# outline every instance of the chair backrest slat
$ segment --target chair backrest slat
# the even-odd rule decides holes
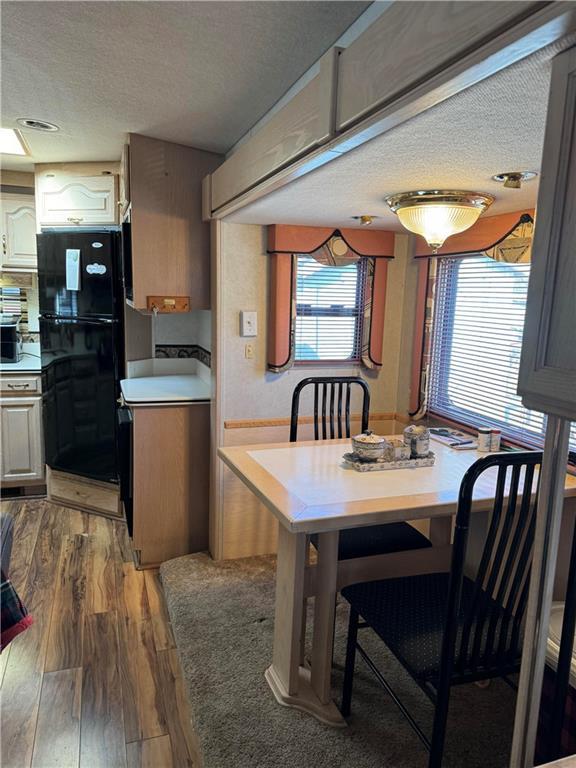
[[[351,388],[350,383],[346,383],[346,393],[345,416],[345,427],[346,431],[345,432],[346,436],[350,436],[350,430],[351,432],[350,423],[350,410]]]
[[[300,394],[306,386],[313,385],[314,395],[313,419],[314,425],[314,440],[331,438],[351,437],[351,394],[353,386],[359,388],[362,394],[361,431],[367,430],[369,421],[370,393],[366,383],[361,377],[310,377],[302,380],[295,388],[292,398],[291,420],[290,429],[290,442],[297,441]]]
[[[335,438],[335,417],[334,413],[335,397],[335,384],[331,382],[330,387],[330,438],[333,439]]]
[[[322,439],[326,439],[327,435],[326,408],[327,394],[327,385],[325,382],[322,387]]]
[[[489,657],[492,653],[494,636],[496,628],[502,617],[501,613],[490,604],[488,599],[493,597],[501,576],[501,563],[506,564],[505,556],[510,544],[510,537],[516,512],[516,507],[521,467],[516,465],[512,467],[512,474],[508,494],[508,501],[506,513],[502,518],[498,533],[496,546],[491,548],[490,557],[490,566],[487,581],[484,587],[485,598],[483,602],[483,609],[479,614],[476,621],[474,643],[471,661],[471,667],[476,668],[479,662],[481,653]],[[488,621],[486,637],[484,629]],[[497,598],[496,603],[500,605]]]
[[[474,620],[483,596],[482,584],[484,584],[490,563],[491,551],[495,541],[502,511],[507,469],[501,466],[498,471],[492,515],[475,582],[473,595],[467,620],[464,624],[461,641],[460,660],[464,661],[468,656],[468,649],[474,625]]]
[[[448,604],[449,608],[444,634],[442,664],[445,673],[471,679],[495,674],[507,674],[518,662],[520,650],[519,642],[528,593],[529,577],[535,527],[538,486],[536,471],[542,460],[541,452],[509,452],[480,459],[468,470],[461,484],[456,524]],[[472,597],[461,601],[471,511],[475,484],[481,475],[494,467],[498,469],[494,498],[479,564],[472,582]]]
[[[501,576],[495,601],[504,608],[505,615],[501,618],[497,646],[498,654],[501,658],[505,652],[510,620],[510,616],[514,613],[518,588],[526,576],[530,547],[531,534],[535,510],[531,504],[534,469],[534,465],[527,465],[525,469],[523,488],[519,510],[514,519],[514,527]],[[486,653],[492,653],[494,643],[496,639],[498,625],[495,612],[490,623],[486,648]],[[521,551],[522,541],[527,546]]]
[[[314,384],[314,439],[317,440],[319,439],[318,421],[318,408],[319,386],[316,381]],[[297,423],[297,412],[296,415],[296,421],[291,427],[295,430],[293,439],[291,435],[291,441],[295,441],[296,437]]]
[[[342,382],[339,382],[338,385],[337,410],[337,418],[338,434],[338,438],[342,438]]]

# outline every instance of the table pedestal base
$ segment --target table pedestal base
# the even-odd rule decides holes
[[[297,709],[312,715],[323,723],[332,727],[341,728],[347,727],[347,723],[336,706],[332,701],[326,704],[322,704],[312,688],[310,679],[311,675],[310,670],[300,666],[299,673],[298,695],[288,695],[273,666],[269,666],[265,673],[265,677],[275,697],[279,704]]]

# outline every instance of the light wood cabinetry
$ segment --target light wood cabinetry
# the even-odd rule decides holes
[[[322,63],[336,51],[329,51],[321,61],[320,74],[311,73],[310,79],[275,111],[257,124],[245,141],[232,151],[205,186],[213,218],[221,219],[315,170],[513,64],[573,33],[576,28],[576,13],[573,3],[505,2],[416,2],[391,3],[369,27],[340,52],[331,80],[322,76]]]
[[[125,144],[123,148],[120,164],[119,177],[119,188],[118,205],[121,218],[125,215],[130,203],[130,177],[129,158],[130,148],[128,144]]]
[[[190,309],[210,309],[210,225],[202,221],[202,178],[217,167],[221,160],[219,155],[134,134],[129,136],[129,178],[123,182],[124,195],[130,195],[133,290],[133,306],[140,310],[147,310],[147,296],[190,296]]]
[[[516,18],[521,18],[528,10],[537,8],[538,2],[520,2],[466,3],[456,1],[436,3],[429,0],[424,2],[396,3],[390,6],[362,35],[343,51],[339,61],[337,111],[336,126],[341,130],[357,119],[397,96],[418,82],[421,75],[442,67],[489,36],[495,36]]]
[[[36,218],[34,197],[30,195],[22,195],[2,194],[0,199],[1,217],[1,234],[2,248],[1,267],[8,269],[36,269],[37,265],[36,244]]]
[[[321,60],[318,73],[284,106],[275,113],[261,128],[235,151],[212,175],[211,188],[212,210],[217,209],[276,170],[330,138],[333,133],[333,119],[336,91],[336,71],[339,49],[332,49]]]
[[[38,232],[42,227],[109,226],[117,224],[119,220],[117,200],[118,182],[118,163],[73,163],[69,164],[47,165],[36,165],[36,199]]]
[[[138,552],[140,565],[144,567],[152,566],[172,558],[208,548],[209,467],[210,455],[210,403],[190,403],[170,406],[140,406],[132,408],[133,418],[133,547]]]
[[[574,253],[576,231],[576,47],[555,58],[553,69],[537,209],[537,214],[518,389],[526,407],[576,421],[576,343],[574,337],[576,325],[576,259]]]
[[[4,485],[15,486],[42,483],[44,478],[41,396],[28,394],[40,391],[40,379],[35,376],[18,376],[2,375],[2,395],[0,399],[1,441],[1,480]]]

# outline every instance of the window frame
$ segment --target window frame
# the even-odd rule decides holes
[[[440,296],[439,291],[444,289],[444,281],[436,278],[432,330],[431,350],[428,375],[428,391],[433,377],[433,367],[435,363],[446,374],[449,370],[449,362],[452,349],[456,304],[455,297],[457,293],[458,268],[449,277],[450,285],[449,296]],[[544,413],[542,430],[532,438],[525,428],[522,435],[518,435],[519,429],[512,424],[496,419],[492,422],[495,428],[502,428],[503,443],[528,449],[543,449],[546,426],[546,416]],[[490,423],[490,419],[480,413],[474,419],[474,413],[465,409],[454,409],[454,413],[445,413],[442,409],[436,410],[428,398],[426,412],[435,419],[451,423],[452,425],[466,429],[477,429],[479,424]],[[484,255],[483,253],[441,256],[437,268],[439,274],[444,262],[458,261],[461,263],[469,259]],[[437,350],[437,325],[441,309],[444,329],[442,333],[443,346],[442,350]],[[576,453],[573,440],[569,452],[569,459],[572,464],[576,464]],[[470,414],[470,420],[466,419],[466,414]],[[445,378],[442,383],[446,386],[447,382]],[[508,425],[511,430],[506,435]]]
[[[300,259],[313,259],[308,253],[295,253],[293,258],[295,263],[293,296],[294,308],[294,326],[293,330],[294,340],[294,349],[293,366],[317,367],[358,366],[363,365],[363,343],[365,315],[366,284],[368,269],[368,260],[372,257],[360,257],[354,262],[357,267],[356,298],[354,310],[350,313],[337,313],[329,314],[329,308],[316,307],[324,311],[305,314],[298,312],[298,279]],[[324,358],[300,359],[296,356],[297,342],[297,328],[298,318],[303,316],[312,317],[356,317],[354,336],[354,356],[344,359]],[[335,264],[333,268],[339,268]]]

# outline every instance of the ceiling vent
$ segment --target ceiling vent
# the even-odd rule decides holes
[[[59,127],[56,125],[45,121],[28,118],[17,118],[17,123],[21,126],[25,128],[46,132],[55,132],[59,130]]]

